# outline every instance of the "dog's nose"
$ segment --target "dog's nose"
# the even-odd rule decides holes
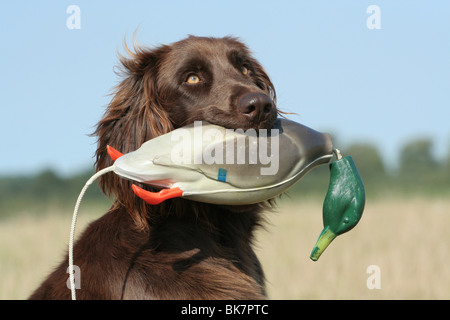
[[[271,112],[273,105],[272,101],[269,96],[263,93],[249,93],[244,95],[239,99],[238,104],[238,110],[239,112],[253,121],[257,120],[261,121],[267,118],[267,117]]]

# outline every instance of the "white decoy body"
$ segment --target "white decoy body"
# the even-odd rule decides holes
[[[207,203],[235,205],[252,204],[276,197],[302,178],[305,174],[318,165],[329,162],[333,155],[333,144],[329,134],[319,132],[303,125],[286,119],[278,119],[272,129],[256,131],[252,129],[246,131],[229,129],[208,123],[199,121],[185,127],[180,128],[145,142],[139,149],[123,155],[112,147],[108,147],[109,154],[116,162],[108,169],[123,178],[162,188],[160,192],[150,192],[133,185],[133,189],[137,195],[149,203],[157,204],[167,199],[180,196],[184,198]]]

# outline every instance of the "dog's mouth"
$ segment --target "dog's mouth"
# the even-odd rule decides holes
[[[259,121],[258,121],[255,123],[251,123],[249,127],[247,128],[251,128],[259,130],[260,129],[271,129],[273,126],[277,118],[278,114],[277,110],[275,109],[273,109],[263,120]]]
[[[244,131],[251,129],[253,129],[257,131],[263,129],[271,129],[276,121],[278,115],[278,111],[274,108],[268,113],[263,117],[257,118],[250,118],[244,115],[240,114],[231,116],[220,109],[212,107],[203,116],[203,120],[204,120],[212,124],[218,125],[226,128],[236,130],[240,129]]]

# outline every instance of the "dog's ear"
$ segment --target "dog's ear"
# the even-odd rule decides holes
[[[270,78],[265,70],[257,60],[250,58],[255,74],[256,83],[262,90],[266,91],[269,96],[272,100],[275,107],[277,102],[275,87],[272,82]],[[279,116],[286,118],[285,114],[286,115],[291,114],[295,114],[295,113],[283,111],[277,107],[277,111]]]
[[[267,92],[267,93],[272,100],[274,104],[275,106],[276,104],[276,93],[275,88],[268,75],[264,68],[262,67],[260,63],[255,60],[256,59],[250,58],[254,71],[255,75],[256,83],[260,88]]]
[[[120,56],[120,63],[119,70],[123,79],[112,93],[113,97],[97,127],[93,135],[97,136],[98,140],[96,155],[96,171],[100,170],[113,164],[112,160],[107,153],[107,146],[109,145],[123,153],[127,153],[136,150],[146,141],[172,130],[173,126],[166,112],[160,103],[157,84],[158,65],[168,49],[164,46],[153,50],[146,48],[139,48],[134,46],[134,53],[125,47],[129,57]],[[133,218],[138,226],[144,227],[146,223],[145,205],[133,194],[130,182],[111,173],[100,177],[99,185],[105,194],[113,196],[132,213]]]

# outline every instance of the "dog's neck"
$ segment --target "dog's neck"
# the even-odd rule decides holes
[[[168,214],[162,213],[156,217],[153,215],[149,222],[150,236],[154,235],[161,241],[162,238],[166,238],[167,242],[161,245],[168,246],[172,245],[170,239],[176,238],[185,240],[176,242],[178,245],[202,248],[208,250],[207,246],[216,242],[223,246],[235,247],[237,245],[248,245],[252,243],[253,239],[253,234],[256,228],[261,225],[261,218],[262,208],[256,205],[245,208],[234,208],[202,203],[194,203],[189,200],[189,203],[183,206],[183,211],[178,209]]]
[[[170,199],[164,206],[153,206],[149,215],[147,230],[136,229],[125,208],[116,207],[116,215],[119,211],[126,223],[121,224],[121,228],[133,228],[135,237],[128,240],[134,242],[131,246],[137,249],[136,254],[144,250],[150,250],[156,253],[172,256],[174,262],[172,267],[178,271],[182,272],[194,265],[206,259],[215,259],[219,261],[228,261],[241,272],[252,278],[264,289],[264,277],[262,269],[254,252],[252,246],[255,230],[262,225],[262,211],[270,205],[264,204],[236,207],[221,206],[190,201],[182,199],[177,199],[176,203],[170,203]]]

